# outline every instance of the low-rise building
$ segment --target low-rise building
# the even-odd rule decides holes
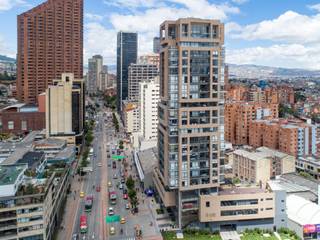
[[[22,104],[16,104],[8,106],[0,110],[0,133],[7,133],[19,135],[28,133],[28,132],[37,130],[41,130],[45,129],[45,112],[41,112],[37,106],[20,103]]]
[[[36,179],[25,175],[27,169],[27,165],[13,165],[4,166],[0,166],[0,240],[27,239],[41,239],[52,240],[56,228],[59,224],[58,219],[60,219],[63,213],[63,202],[66,197],[67,189],[69,182],[69,167],[63,168],[61,172],[51,172],[46,178]]]
[[[296,171],[299,172],[304,172],[310,175],[316,179],[316,180],[320,180],[320,160],[313,157],[298,157],[296,160]]]
[[[136,102],[127,101],[123,101],[122,106],[123,111],[122,112],[122,117],[126,133],[131,134],[135,132],[139,132],[140,130],[139,110],[138,103]]]
[[[253,183],[265,183],[269,180],[279,175],[286,173],[295,172],[295,157],[281,152],[264,147],[254,149],[247,147],[249,148],[238,149],[233,152],[233,171],[234,177],[236,177],[243,181]]]
[[[231,187],[226,188],[222,188],[215,194],[204,194],[199,196],[199,219],[200,223],[207,226],[213,231],[233,230],[242,231],[246,229],[253,229],[255,228],[272,230],[287,226],[286,203],[286,196],[285,191],[273,191],[267,188],[247,187]],[[194,208],[191,202],[183,202],[182,205],[184,210],[188,210]]]

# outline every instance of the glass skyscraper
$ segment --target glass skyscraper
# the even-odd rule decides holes
[[[122,105],[122,100],[126,100],[128,97],[128,68],[131,63],[136,63],[137,59],[137,49],[138,37],[137,33],[128,32],[124,32],[120,31],[117,36],[117,107],[118,111],[121,111]]]

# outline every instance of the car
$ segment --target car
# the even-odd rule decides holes
[[[118,178],[117,174],[114,174],[113,179],[117,179]]]
[[[123,194],[127,194],[127,189],[124,188],[123,190]]]
[[[119,184],[119,189],[123,189],[124,187],[122,183]]]
[[[125,206],[126,209],[130,209],[130,206],[128,202]]]
[[[126,193],[124,194],[123,195],[123,199],[128,199],[128,194]]]
[[[109,188],[112,187],[112,182],[110,181],[109,180],[108,185]]]
[[[78,240],[78,233],[77,235],[76,233],[72,235],[72,240]]]
[[[116,169],[116,162],[113,162],[112,164],[112,168],[115,169]]]
[[[82,198],[86,195],[85,194],[82,190],[80,193],[80,198]]]
[[[121,180],[122,185],[123,184],[125,183],[125,179],[123,177]]]
[[[125,218],[123,216],[120,220],[121,225],[122,224],[125,224],[126,222]]]
[[[97,165],[98,167],[102,167],[102,163],[100,161]]]
[[[100,186],[96,186],[96,192],[100,192],[101,191],[101,187]]]
[[[114,235],[115,233],[115,227],[111,226],[110,227],[109,231],[110,235]]]
[[[114,215],[114,209],[111,207],[109,207],[108,212],[109,217],[110,216]]]

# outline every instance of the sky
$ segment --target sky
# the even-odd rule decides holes
[[[84,54],[86,63],[88,58],[95,54],[103,55],[105,64],[114,65],[116,61],[116,34],[119,30],[138,32],[138,39],[139,45],[138,54],[143,55],[152,51],[153,37],[158,35],[160,24],[165,20],[173,20],[184,17],[196,17],[222,20],[225,25],[226,62],[238,64],[253,64],[280,67],[313,69],[320,70],[320,0],[311,0],[85,0],[84,19]],[[43,2],[43,0],[0,0],[0,54],[14,57],[16,53],[16,16],[21,13]]]

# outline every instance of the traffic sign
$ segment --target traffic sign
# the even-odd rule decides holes
[[[120,215],[114,215],[112,216],[107,216],[106,219],[106,223],[119,222],[120,220]]]
[[[112,155],[112,159],[115,160],[121,160],[125,158],[125,156],[117,155]]]

